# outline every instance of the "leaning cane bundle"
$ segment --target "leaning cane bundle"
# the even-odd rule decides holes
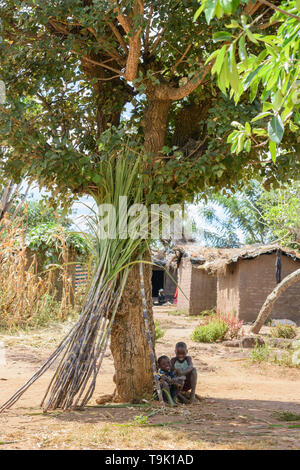
[[[0,412],[12,406],[29,387],[60,357],[59,364],[43,399],[42,405],[45,411],[57,408],[66,409],[85,406],[94,392],[96,381],[108,343],[111,330],[131,266],[136,262],[140,262],[148,245],[138,237],[130,237],[114,233],[114,228],[122,225],[124,213],[133,204],[141,204],[143,200],[143,183],[140,170],[141,162],[139,158],[129,153],[123,154],[119,152],[111,157],[108,161],[103,161],[98,178],[98,192],[93,194],[98,206],[105,202],[110,205],[111,210],[106,221],[109,227],[104,236],[103,229],[98,217],[94,217],[94,223],[90,225],[94,232],[94,239],[95,271],[79,320],[55,351],[31,379],[19,390],[0,408]],[[134,219],[131,228],[139,223]]]

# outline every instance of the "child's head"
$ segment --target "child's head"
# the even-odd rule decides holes
[[[179,361],[184,361],[185,357],[186,358],[188,351],[186,343],[182,342],[178,342],[175,347],[175,351],[176,357]]]
[[[165,372],[170,372],[171,368],[170,359],[169,360],[168,356],[163,355],[158,358],[157,362],[160,369]]]

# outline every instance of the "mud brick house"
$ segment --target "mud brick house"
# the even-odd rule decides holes
[[[217,275],[217,310],[226,313],[233,313],[238,317],[246,322],[254,322],[266,298],[283,278],[300,267],[300,254],[294,251],[274,245],[250,245],[235,249],[224,249],[214,261],[207,261],[197,268],[203,272]],[[300,325],[300,282],[289,287],[276,302],[271,313],[271,319],[290,319]]]
[[[167,252],[156,250],[152,250],[152,262],[155,264],[152,268],[152,296],[154,300],[157,300],[158,293],[159,289],[164,289],[165,294],[167,301],[173,302],[176,290],[177,284],[177,270],[176,255],[172,250],[166,253]]]
[[[246,322],[254,322],[266,298],[276,286],[279,281],[295,270],[300,268],[300,253],[275,245],[246,245],[240,248],[228,249],[222,249],[202,247],[194,243],[175,247],[173,251],[177,254],[178,272],[178,283],[181,289],[178,293],[178,308],[188,311],[190,315],[198,315],[205,310],[215,307],[221,312],[234,314]],[[271,315],[273,319],[283,318],[292,320],[300,325],[300,283],[296,283],[287,290],[275,304]]]
[[[215,259],[218,255],[219,249],[201,247],[195,244],[189,244],[182,246],[177,245],[174,249],[178,258],[178,283],[180,288],[178,292],[178,301],[177,308],[188,311],[190,315],[198,315],[202,312],[216,307],[217,299],[217,273],[207,270],[198,268],[205,264],[207,260]]]

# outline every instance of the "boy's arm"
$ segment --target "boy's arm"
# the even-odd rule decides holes
[[[171,371],[175,373],[176,376],[180,376],[181,374],[181,372],[177,369],[175,369],[175,367],[176,357],[173,357],[170,362],[171,366]]]
[[[193,368],[194,367],[193,364],[191,356],[187,356],[186,359],[189,366],[189,367]]]
[[[192,372],[193,368],[194,368],[192,360],[193,359],[189,356],[187,356],[186,359],[188,364],[188,368],[185,368],[187,369],[181,371],[181,374],[185,376]]]

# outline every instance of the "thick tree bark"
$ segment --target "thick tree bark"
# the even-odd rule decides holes
[[[148,344],[146,338],[146,334],[140,289],[139,265],[137,264],[131,270],[121,302],[114,323],[111,334],[111,351],[114,359],[115,371],[114,379],[116,386],[115,401],[130,402],[135,402],[139,401],[143,398],[149,398],[153,392],[153,377]],[[151,280],[152,269],[150,264],[144,264],[143,269],[144,275],[146,299],[153,344],[154,344],[154,329],[152,307]],[[150,258],[149,253],[147,258]]]
[[[255,322],[251,329],[251,332],[257,334],[261,328],[264,324],[271,312],[274,304],[281,295],[292,285],[299,281],[300,281],[300,268],[283,279],[269,295],[263,305]]]
[[[164,145],[167,125],[168,115],[171,104],[171,101],[154,100],[148,97],[148,104],[143,121],[144,132],[144,136],[145,148],[146,152],[157,154],[161,150]]]
[[[115,400],[125,402],[132,402],[137,401],[144,397],[152,395],[153,391],[153,376],[149,351],[146,335],[142,302],[140,291],[140,279],[138,265],[132,268],[111,333],[111,349],[114,361],[115,371],[114,379],[116,384]],[[150,153],[157,154],[164,144],[170,102],[153,101],[150,98],[144,119],[145,150]],[[154,345],[154,327],[152,307],[152,292],[151,283],[152,269],[151,265],[144,264],[144,278],[150,328],[152,332]],[[152,259],[149,252],[146,259]]]

